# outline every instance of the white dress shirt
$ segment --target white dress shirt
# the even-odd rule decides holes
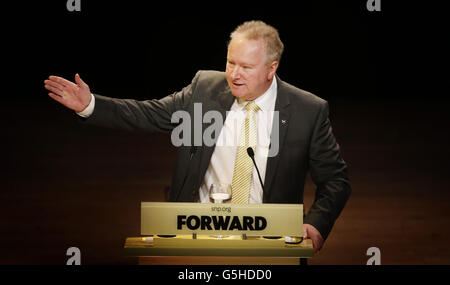
[[[240,103],[236,98],[227,115],[225,122],[219,136],[213,153],[199,192],[199,201],[203,203],[209,203],[209,189],[212,183],[221,183],[232,184],[235,158],[242,128],[246,114],[245,106],[247,102]],[[266,170],[267,160],[270,145],[270,141],[275,103],[277,95],[277,84],[275,76],[268,90],[256,99],[254,101],[260,109],[256,114],[257,134],[257,144],[254,150],[256,163],[260,172],[261,178],[264,184]],[[263,192],[256,169],[254,166],[253,171],[252,184],[250,190],[250,194],[249,203],[262,203],[263,197]],[[91,100],[88,106],[83,111],[76,113],[83,117],[89,117],[93,112],[95,105],[95,98],[91,93]]]
[[[208,167],[205,174],[199,193],[199,200],[203,203],[209,203],[209,189],[212,183],[221,183],[232,184],[234,165],[237,149],[242,128],[246,114],[245,106],[247,102],[240,102],[236,99],[226,117],[225,122],[218,139]],[[266,92],[253,101],[261,108],[256,114],[257,136],[257,144],[254,150],[256,163],[260,172],[261,178],[264,184],[268,154],[270,143],[270,138],[277,91],[277,84],[275,76],[271,85]],[[263,203],[263,191],[258,176],[256,168],[254,166],[253,171],[250,193],[249,203]]]

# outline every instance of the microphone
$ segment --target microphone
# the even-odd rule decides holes
[[[247,153],[252,160],[255,167],[257,171],[258,177],[263,191],[264,193],[264,185],[261,178],[259,170],[255,161],[254,156],[255,155],[253,149],[250,147],[247,148]]]
[[[259,180],[262,188],[263,192],[265,192],[264,190],[264,186],[260,175],[259,170],[256,164],[254,157],[254,152],[252,148],[250,147],[248,147],[247,150],[247,152],[249,156],[252,160],[257,171]],[[280,236],[263,236],[264,238],[269,239],[279,239],[282,237]]]

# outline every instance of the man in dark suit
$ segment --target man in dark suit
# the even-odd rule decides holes
[[[214,120],[192,120],[188,123],[191,136],[186,143],[178,147],[176,163],[170,194],[170,201],[191,201],[209,202],[208,189],[212,182],[224,182],[232,184],[233,188],[246,188],[238,202],[251,203],[303,203],[303,190],[308,170],[317,187],[315,201],[304,218],[303,236],[312,239],[315,252],[319,250],[344,206],[351,192],[347,174],[347,165],[341,157],[339,147],[332,133],[329,119],[327,102],[312,94],[282,81],[276,74],[283,48],[276,29],[260,21],[251,21],[241,25],[231,34],[228,48],[226,72],[208,71],[199,71],[189,85],[180,91],[159,100],[138,101],[129,99],[116,99],[91,94],[89,87],[77,73],[74,83],[57,76],[50,76],[44,87],[50,91],[49,96],[84,117],[84,121],[90,124],[131,130],[160,131],[170,132],[179,125],[179,120],[174,120],[174,115],[183,112],[193,118],[197,116],[204,118],[211,111],[225,118],[213,139],[213,144],[198,140],[197,133],[204,134]],[[248,156],[242,154],[242,146],[219,144],[225,138],[246,138],[247,143],[252,135],[258,139],[258,145],[254,144],[256,164],[261,170],[264,187],[260,183]],[[246,114],[244,119],[237,116],[239,112]],[[246,187],[242,186],[242,180],[248,181]]]

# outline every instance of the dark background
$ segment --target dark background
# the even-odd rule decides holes
[[[140,201],[164,201],[164,188],[170,185],[175,151],[167,134],[143,134],[103,129],[80,124],[75,114],[48,97],[42,82],[50,75],[58,75],[73,81],[74,74],[78,72],[93,92],[111,97],[142,99],[160,98],[187,86],[197,71],[203,69],[224,70],[228,37],[234,27],[247,20],[260,19],[277,28],[286,47],[278,72],[281,79],[326,99],[330,104],[330,118],[344,157],[349,165],[353,194],[321,252],[311,260],[310,264],[366,264],[366,250],[373,246],[380,247],[382,264],[450,264],[449,227],[449,144],[445,81],[447,76],[446,51],[443,8],[421,1],[382,1],[382,12],[368,12],[365,1],[292,1],[229,3],[224,2],[143,4],[137,1],[102,1],[94,3],[81,0],[81,12],[67,12],[65,0],[46,4],[36,2],[2,5],[2,115],[3,128],[2,141],[0,233],[0,264],[66,264],[68,247],[80,247],[83,264],[135,264],[137,259],[124,257],[122,251],[125,238],[140,235]],[[314,198],[314,186],[309,179],[305,189],[305,206],[309,208]]]

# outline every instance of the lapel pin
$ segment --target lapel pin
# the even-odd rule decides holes
[[[287,121],[282,119],[281,122],[282,124],[286,124]]]

